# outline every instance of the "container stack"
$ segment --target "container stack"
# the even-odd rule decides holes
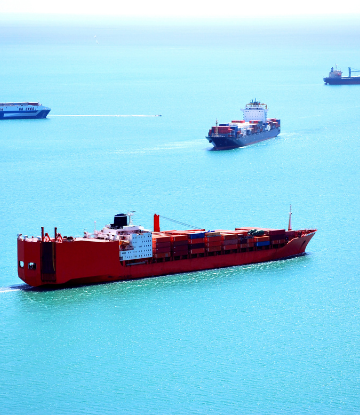
[[[162,258],[167,258],[171,256],[171,237],[165,234],[154,232],[152,234],[152,239],[153,257],[157,259]]]
[[[228,251],[232,250],[237,249],[238,239],[238,237],[236,233],[222,233],[221,236],[221,241],[222,251]]]
[[[264,236],[260,236],[254,237],[255,242],[255,246],[258,247],[262,247],[271,245],[270,244],[270,237],[265,235]]]
[[[271,244],[274,245],[280,245],[285,243],[286,241],[286,236],[285,229],[278,229],[274,230],[269,230],[268,232]]]
[[[187,235],[183,234],[184,235],[172,235],[170,236],[171,240],[171,244],[172,252],[173,256],[181,256],[188,255],[188,239]]]
[[[180,231],[176,230],[160,232],[153,232],[152,247],[153,245],[153,257],[157,259],[160,258],[181,257],[191,255],[210,253],[230,253],[235,251],[244,252],[255,249],[266,249],[271,246],[276,249],[279,245],[283,245],[297,236],[296,231],[285,231],[285,229],[248,228],[235,228],[235,230],[218,230],[205,232],[203,229],[195,230],[188,230]]]
[[[205,235],[205,246],[206,252],[221,252],[221,236],[220,232],[214,232],[216,231],[212,232],[206,232]]]
[[[201,254],[205,252],[205,232],[189,232],[188,235],[189,253],[192,254]]]
[[[247,234],[249,233],[245,230],[239,230],[241,231],[237,231],[238,239],[238,247],[242,250],[250,248],[254,248],[255,244],[255,241],[253,236]]]

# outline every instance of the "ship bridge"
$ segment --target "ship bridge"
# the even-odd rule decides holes
[[[267,105],[259,102],[255,99],[250,102],[244,109],[240,109],[243,111],[244,117],[244,121],[248,122],[251,121],[261,121],[266,124],[268,110]]]

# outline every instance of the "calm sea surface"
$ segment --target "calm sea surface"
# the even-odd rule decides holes
[[[360,414],[360,330],[359,229],[360,86],[324,86],[322,79],[336,63],[346,72],[348,65],[360,69],[359,23],[355,18],[347,21],[281,20],[273,22],[251,19],[246,21],[199,24],[100,22],[13,23],[3,20],[0,29],[1,101],[36,100],[53,109],[46,120],[3,121],[0,125],[1,252],[0,263],[0,405],[3,414]],[[305,257],[265,264],[53,291],[32,291],[17,276],[16,234],[39,235],[41,225],[52,234],[54,225],[64,235],[78,235],[111,222],[114,214],[134,210],[134,222],[151,229],[154,213],[208,229],[242,226],[286,227],[290,202],[293,209],[293,228],[314,227],[318,229]],[[217,119],[224,123],[243,116],[240,109],[254,97],[269,105],[269,116],[282,119],[282,133],[278,138],[235,151],[213,152],[204,135]],[[142,117],[71,117],[67,115],[138,115]],[[175,224],[161,220],[162,229],[174,229]]]

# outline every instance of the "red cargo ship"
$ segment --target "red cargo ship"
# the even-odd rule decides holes
[[[291,211],[288,229],[240,228],[233,230],[223,230],[207,231],[203,229],[178,231],[174,230],[160,232],[160,221],[158,215],[154,215],[154,232],[132,224],[131,218],[132,214],[120,214],[115,216],[113,223],[92,234],[85,232],[83,237],[62,237],[55,228],[54,237],[50,237],[42,228],[40,237],[31,237],[19,235],[17,239],[18,259],[18,275],[26,283],[33,286],[79,285],[140,278],[242,265],[276,260],[303,255],[307,245],[315,233],[316,229],[291,230]]]

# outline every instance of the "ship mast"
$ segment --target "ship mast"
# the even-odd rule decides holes
[[[292,216],[291,207],[291,203],[290,206],[289,218],[288,231],[289,231],[293,230],[291,228],[291,214]]]

